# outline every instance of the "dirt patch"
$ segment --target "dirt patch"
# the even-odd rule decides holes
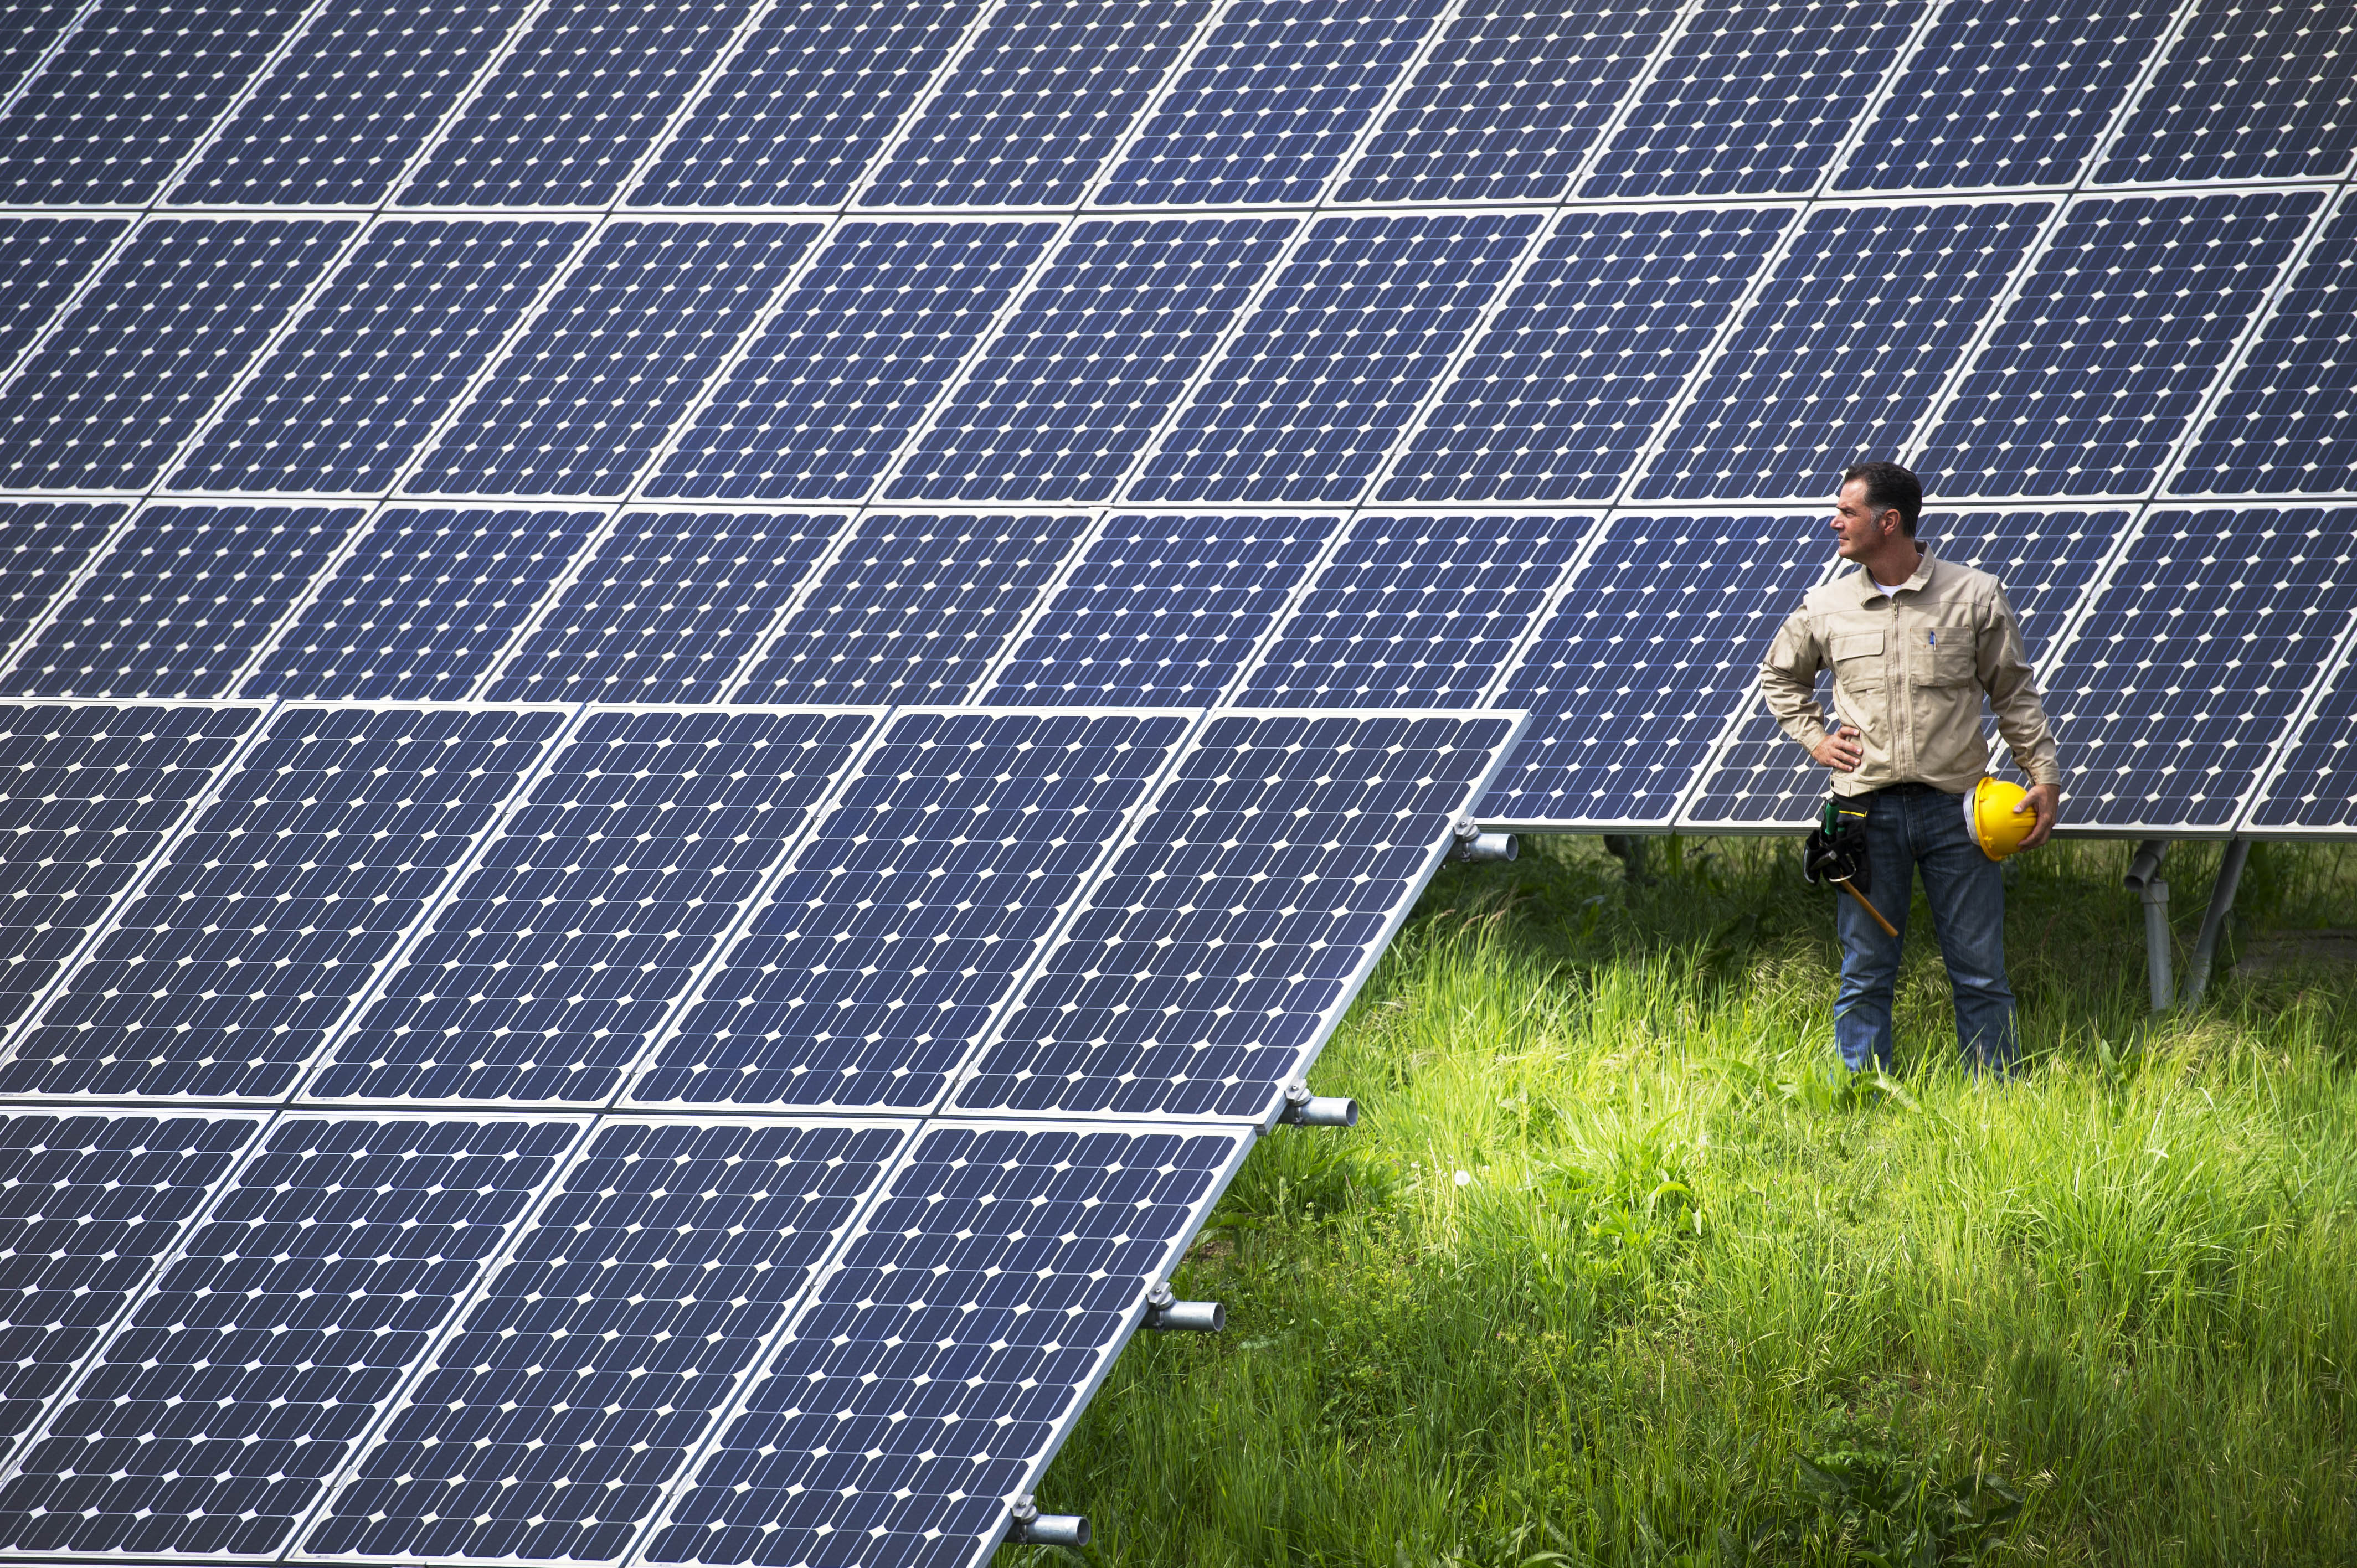
[[[2275,931],[2246,938],[2240,944],[2236,967],[2251,973],[2294,967],[2357,966],[2357,929],[2329,929],[2298,931]]]

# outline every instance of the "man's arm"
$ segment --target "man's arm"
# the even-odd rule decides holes
[[[1824,666],[1823,650],[1804,609],[1790,616],[1771,643],[1761,668],[1760,691],[1765,706],[1785,734],[1824,765],[1843,772],[1854,771],[1863,752],[1846,728],[1830,736],[1824,727],[1824,714],[1814,695],[1815,676]]]
[[[2000,592],[1993,596],[1978,641],[1978,676],[2016,765],[2032,781],[2029,796],[2017,810],[2035,812],[2037,823],[2022,842],[2022,848],[2036,847],[2050,836],[2059,815],[2061,778],[2057,747],[2042,705],[2014,611]]]

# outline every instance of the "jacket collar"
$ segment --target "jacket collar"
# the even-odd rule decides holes
[[[1933,548],[1928,542],[1920,545],[1921,557],[1916,571],[1888,596],[1864,566],[1854,567],[1848,575],[1847,583],[1859,607],[1869,607],[1899,593],[1920,592],[1930,585],[1934,574],[1935,564]]]

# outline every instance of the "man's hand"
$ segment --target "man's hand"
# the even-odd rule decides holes
[[[1837,772],[1847,773],[1855,770],[1862,758],[1862,746],[1853,736],[1855,732],[1845,724],[1839,725],[1811,752],[1815,760]]]
[[[2025,837],[2018,847],[2024,850],[2039,846],[2050,837],[2059,817],[2060,787],[2054,784],[2039,784],[2031,787],[2015,809],[2015,815],[2034,811],[2037,819],[2035,826]]]

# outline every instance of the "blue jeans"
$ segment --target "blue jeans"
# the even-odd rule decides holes
[[[1930,789],[1920,793],[1881,793],[1865,799],[1870,811],[1866,826],[1872,901],[1900,934],[1888,937],[1847,892],[1836,893],[1836,925],[1844,951],[1835,1012],[1835,1041],[1844,1064],[1853,1071],[1891,1065],[1893,995],[1916,872],[1920,867],[1937,936],[1952,983],[1960,1050],[1969,1069],[2009,1074],[2018,1052],[2013,998],[2004,973],[2002,866],[1986,856],[1969,836],[1958,796]]]

